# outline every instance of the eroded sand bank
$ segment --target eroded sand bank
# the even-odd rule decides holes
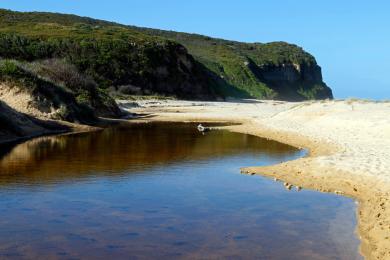
[[[242,169],[243,173],[256,173],[277,179],[290,184],[327,192],[332,192],[355,198],[359,202],[358,211],[358,232],[362,241],[361,250],[366,259],[390,259],[390,102],[384,102],[379,103],[360,101],[327,101],[294,103],[284,102],[251,100],[236,102],[204,102],[147,100],[134,102],[120,101],[122,107],[131,112],[141,114],[145,117],[140,120],[191,121],[220,121],[241,123],[241,125],[225,127],[231,130],[272,139],[298,147],[309,149],[310,155],[304,158],[271,166],[261,167],[254,166]]]

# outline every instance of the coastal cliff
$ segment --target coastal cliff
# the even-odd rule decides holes
[[[18,12],[0,9],[0,99],[16,112],[44,120],[59,120],[90,125],[94,125],[100,117],[120,118],[123,114],[114,99],[118,97],[127,97],[143,95],[154,95],[196,100],[224,100],[230,98],[251,98],[296,101],[311,99],[332,99],[332,91],[322,80],[321,70],[314,57],[298,46],[284,42],[262,43],[245,43],[220,39],[199,35],[135,27],[84,17],[56,13]]]
[[[213,100],[219,98],[250,98],[290,100],[320,99],[333,98],[331,90],[322,80],[321,70],[314,57],[298,46],[284,42],[262,43],[245,43],[213,38],[200,35],[136,27],[71,15],[33,12],[26,13],[0,10],[0,57],[22,61],[32,61],[48,59],[64,59],[66,63],[76,66],[79,73],[93,79],[100,90],[123,91],[132,94],[150,95],[155,94],[187,99],[204,99]]]
[[[215,76],[220,79],[212,86],[218,95],[225,97],[237,97],[297,101],[317,99],[333,99],[332,90],[323,82],[321,68],[317,63],[315,58],[298,46],[284,42],[258,43],[247,43],[225,40],[201,35],[136,27],[130,28],[140,31],[149,35],[164,37],[182,44],[188,49],[189,53]]]
[[[294,63],[274,65],[266,64],[267,65],[251,63],[249,65],[250,70],[254,73],[259,80],[266,83],[267,85],[278,93],[278,98],[283,100],[298,101],[309,99],[325,99],[333,97],[331,89],[323,82],[322,77],[321,68],[316,64],[298,64]]]

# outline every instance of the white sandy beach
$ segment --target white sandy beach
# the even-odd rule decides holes
[[[372,102],[355,100],[339,101],[327,101],[292,103],[286,102],[252,100],[236,102],[201,102],[165,100],[136,101],[139,107],[133,106],[132,102],[126,101],[119,101],[126,110],[147,116],[142,120],[193,121],[205,122],[210,121],[236,122],[242,125],[226,127],[233,131],[247,133],[272,139],[298,147],[310,149],[310,156],[293,161],[271,166],[263,167],[249,166],[243,169],[243,173],[256,173],[271,177],[295,185],[327,192],[332,192],[355,198],[359,202],[358,211],[358,232],[362,241],[361,250],[366,259],[390,259],[390,102]]]

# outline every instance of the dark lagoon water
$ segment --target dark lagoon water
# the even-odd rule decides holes
[[[204,135],[200,134],[193,124],[159,124],[124,125],[99,132],[39,138],[17,145],[0,147],[0,259],[230,259],[359,259],[358,248],[359,242],[355,235],[355,206],[352,199],[310,191],[285,190],[282,184],[257,176],[240,175],[239,167],[270,164],[303,156],[304,152],[282,144],[251,136],[223,131],[212,131]]]

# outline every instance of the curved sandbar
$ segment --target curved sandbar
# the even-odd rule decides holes
[[[143,120],[186,121],[220,121],[241,123],[241,125],[225,127],[231,130],[272,139],[298,147],[309,149],[310,153],[307,157],[275,165],[263,167],[252,167],[244,168],[243,172],[260,174],[274,177],[292,184],[325,192],[333,192],[354,198],[359,202],[358,213],[358,231],[362,241],[361,250],[366,259],[390,259],[390,102],[344,101],[325,101],[296,103],[272,101],[204,102],[162,100],[154,101],[138,101],[140,107],[127,109],[134,113],[141,113],[150,115]]]

